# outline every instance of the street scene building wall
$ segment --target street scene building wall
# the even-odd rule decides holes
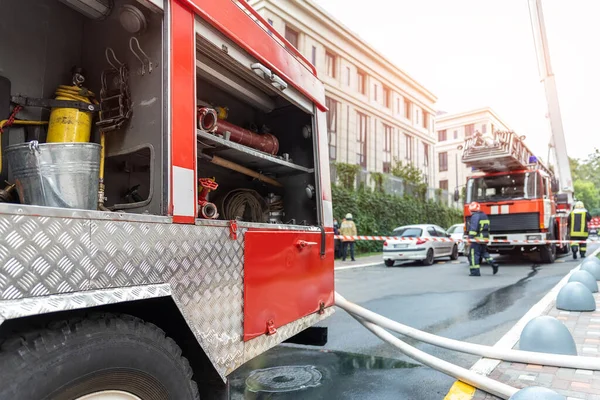
[[[435,124],[436,128],[437,142],[435,146],[436,176],[435,186],[452,194],[457,187],[460,192],[466,183],[466,178],[472,173],[471,169],[466,167],[461,161],[462,151],[457,148],[464,143],[465,138],[472,136],[475,132],[489,133],[499,130],[510,130],[510,128],[490,107],[455,113],[438,112]]]
[[[324,83],[329,111],[328,120],[330,152],[330,161],[360,165],[365,172],[389,172],[395,160],[410,162],[421,170],[429,186],[434,187],[434,146],[436,141],[434,123],[436,97],[431,92],[389,61],[312,1],[302,0],[254,0],[249,3],[279,32],[298,48],[303,55],[316,66],[319,77]]]

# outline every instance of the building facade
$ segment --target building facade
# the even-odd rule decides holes
[[[434,186],[434,146],[436,141],[434,125],[434,104],[437,97],[377,52],[312,1],[308,0],[250,0],[250,4],[280,33],[316,66],[320,78],[324,83],[328,109],[329,156],[331,161],[360,165],[364,171],[388,173],[396,160],[412,163],[420,169],[429,186]]]
[[[490,133],[500,130],[510,130],[509,126],[489,107],[470,111],[457,113],[438,113],[435,124],[436,128],[437,142],[435,146],[436,170],[436,187],[443,190],[453,193],[455,189],[461,190],[466,183],[466,178],[473,172],[461,162],[462,151],[457,148],[463,144],[465,139],[471,136],[476,132]]]

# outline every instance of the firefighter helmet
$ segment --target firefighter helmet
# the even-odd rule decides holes
[[[469,210],[472,212],[476,211],[480,211],[481,208],[479,203],[477,202],[471,202],[469,205]]]
[[[581,201],[577,201],[575,204],[575,209],[584,209],[585,207],[584,208],[584,203]]]

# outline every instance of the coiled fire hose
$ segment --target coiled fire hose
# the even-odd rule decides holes
[[[265,222],[267,218],[267,213],[268,207],[264,200],[256,191],[249,189],[237,189],[229,192],[223,199],[221,203],[221,209],[224,215],[225,219],[232,220],[246,220],[250,222]],[[247,219],[243,218],[247,215]]]
[[[394,346],[410,357],[424,364],[489,393],[507,399],[515,393],[517,389],[452,364],[423,352],[409,345],[388,332],[384,328],[432,345],[456,351],[498,360],[576,369],[595,370],[600,370],[600,359],[593,357],[576,356],[541,353],[509,349],[498,349],[493,347],[468,343],[431,334],[399,323],[375,313],[346,300],[343,296],[335,292],[335,304],[347,312],[359,322],[382,340]]]

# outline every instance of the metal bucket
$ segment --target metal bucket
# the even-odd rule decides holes
[[[93,143],[50,143],[40,144],[35,141],[6,147],[6,156],[22,203],[32,205],[78,209],[97,209],[99,178],[99,170],[101,146]]]

